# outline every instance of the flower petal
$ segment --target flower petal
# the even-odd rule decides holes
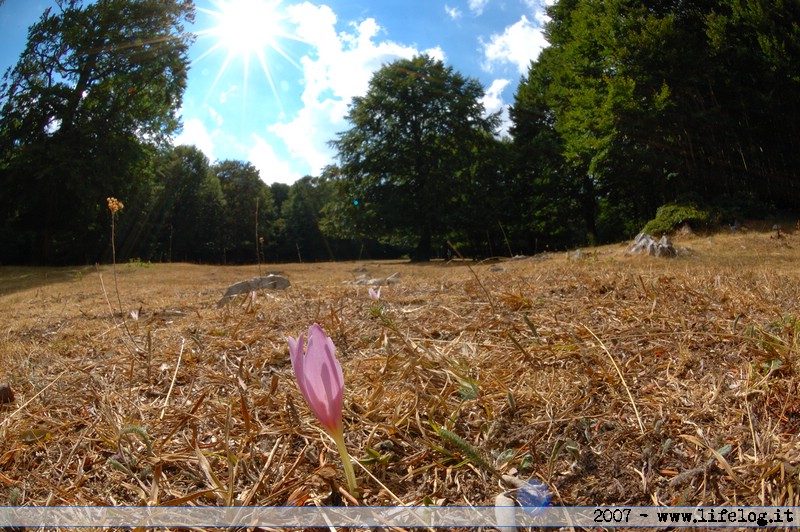
[[[288,337],[287,340],[289,345],[290,357],[296,380],[303,396],[308,402],[305,384],[305,378],[303,377],[305,373],[305,363],[304,340],[303,334],[299,334],[297,341],[292,337]]]
[[[305,380],[306,398],[310,407],[322,425],[329,431],[341,431],[342,421],[343,395],[344,380],[341,367],[335,356],[335,346],[331,339],[327,337],[319,325],[315,324],[309,328],[309,340],[303,374]]]
[[[323,427],[331,434],[342,433],[343,392],[344,382],[342,369],[335,355],[336,349],[332,341],[317,323],[308,328],[308,347],[304,350],[304,338],[301,334],[296,341],[292,336],[287,338],[289,345],[291,360],[298,386],[308,405]]]

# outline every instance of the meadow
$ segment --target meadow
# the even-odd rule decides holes
[[[0,405],[0,504],[17,505],[398,505],[492,505],[497,494],[509,489],[502,477],[544,482],[555,505],[800,505],[800,393],[800,233],[764,229],[675,237],[680,256],[670,259],[626,255],[627,244],[495,261],[412,264],[400,261],[234,266],[129,263],[75,268],[0,268],[0,384],[9,383],[14,394]],[[306,332],[311,323],[319,323],[335,343],[345,376],[345,434],[359,484],[359,498],[348,497],[335,445],[321,430],[295,385],[286,338]],[[218,309],[217,302],[231,283],[272,272],[287,276],[290,289],[243,295]],[[383,286],[380,301],[371,300],[358,277],[385,278],[394,274],[399,283]]]

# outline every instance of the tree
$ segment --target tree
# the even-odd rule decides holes
[[[362,237],[380,238],[396,244],[406,244],[414,248],[413,259],[423,261],[431,258],[435,238],[445,234],[455,213],[461,207],[457,191],[476,155],[474,147],[483,134],[494,132],[499,118],[495,115],[486,117],[481,100],[484,91],[478,81],[464,76],[427,55],[422,55],[409,59],[401,59],[383,67],[372,76],[366,96],[354,98],[347,117],[353,128],[340,134],[331,144],[338,151],[341,191],[353,206],[338,211],[350,216],[350,227],[358,229]]]
[[[528,77],[521,82],[514,111],[516,145],[539,166],[555,160],[547,146],[534,147],[553,133],[565,167],[558,172],[581,211],[587,233],[606,240],[633,235],[665,203],[695,199],[707,205],[741,201],[790,207],[800,204],[796,153],[800,153],[796,119],[800,97],[800,30],[795,22],[800,14],[800,3],[759,0],[677,0],[672,2],[623,0],[561,0],[547,9],[551,20],[545,28],[550,45],[531,66]],[[550,124],[541,129],[536,117],[546,117]],[[540,179],[548,173],[538,172],[532,179]],[[533,128],[523,122],[533,117]]]
[[[331,183],[307,176],[291,185],[287,199],[283,202],[281,212],[284,228],[283,237],[287,246],[291,246],[295,253],[293,258],[302,261],[334,260],[335,258],[330,239],[323,234],[319,224],[321,209],[330,196]]]
[[[213,172],[219,180],[226,203],[226,209],[224,229],[224,261],[241,263],[254,262],[264,259],[264,248],[275,235],[274,222],[277,218],[270,189],[261,179],[259,172],[252,164],[239,161],[227,160],[214,165]]]
[[[226,205],[219,179],[211,171],[208,159],[200,150],[193,146],[179,146],[165,151],[158,159],[156,166],[157,178],[153,188],[154,201],[151,210],[151,233],[154,239],[153,247],[147,258],[164,259],[171,261],[217,261],[223,250],[223,228]]]
[[[48,8],[37,23],[29,28],[27,45],[16,66],[5,74],[0,92],[0,179],[5,201],[0,204],[0,221],[24,235],[27,258],[39,262],[95,260],[108,235],[105,198],[113,194],[129,206],[139,190],[141,176],[136,172],[155,147],[163,144],[179,124],[176,113],[180,106],[188,67],[187,50],[192,37],[184,31],[184,23],[193,19],[193,6],[190,0],[101,0],[84,6],[81,0],[59,0],[54,8]]]
[[[535,253],[547,248],[578,243],[582,240],[576,237],[587,225],[580,207],[580,187],[581,175],[568,165],[564,153],[564,140],[555,128],[557,116],[552,107],[550,90],[554,87],[555,68],[552,64],[553,48],[548,48],[542,51],[537,61],[532,64],[527,74],[521,81],[509,112],[512,123],[510,131],[513,141],[514,180],[511,184],[509,194],[516,202],[511,208],[518,214],[511,229],[523,235],[529,250]]]

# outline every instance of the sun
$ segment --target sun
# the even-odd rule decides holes
[[[252,55],[258,56],[268,47],[274,46],[276,36],[280,33],[277,9],[279,2],[270,2],[262,0],[227,0],[219,3],[220,11],[212,14],[217,20],[217,25],[211,29],[210,33],[219,39],[220,46],[226,48],[231,55],[235,56],[239,55],[247,58]]]
[[[226,54],[212,86],[211,91],[216,86],[222,76],[236,59],[243,61],[244,86],[247,90],[251,61],[255,60],[265,75],[273,94],[277,97],[277,92],[266,55],[272,50],[299,68],[296,62],[289,57],[280,44],[281,39],[303,40],[285,30],[284,25],[287,18],[279,9],[281,0],[211,0],[215,9],[198,8],[198,10],[210,16],[213,22],[210,26],[195,33],[199,36],[212,38],[214,44],[196,60],[198,61],[221,50]]]

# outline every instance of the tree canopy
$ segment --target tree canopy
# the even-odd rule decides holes
[[[563,0],[550,7],[546,32],[550,45],[533,64],[519,87],[513,110],[515,141],[525,150],[539,150],[532,142],[549,138],[558,144],[556,154],[546,149],[530,154],[535,166],[565,165],[558,171],[561,180],[565,179],[581,212],[586,231],[605,240],[634,232],[664,203],[689,200],[711,205],[751,205],[797,207],[800,201],[797,184],[800,141],[796,126],[800,93],[800,30],[797,25],[800,3],[726,0],[713,1],[683,0],[672,2],[617,0]]]
[[[29,29],[27,45],[17,64],[3,76],[0,98],[0,263],[83,263],[110,259],[110,220],[105,198],[118,197],[126,206],[116,217],[117,258],[228,263],[394,257],[405,255],[421,261],[446,253],[445,242],[471,257],[535,252],[629,238],[645,227],[666,231],[678,223],[721,224],[800,208],[800,3],[765,0],[560,0],[549,7],[544,33],[549,43],[521,79],[510,108],[510,139],[497,134],[499,116],[485,113],[481,83],[427,55],[393,61],[374,72],[366,93],[351,100],[348,129],[331,140],[339,163],[289,185],[266,185],[260,172],[247,161],[211,161],[195,147],[170,146],[186,81],[187,51],[192,40],[183,27],[194,15],[190,0],[60,0]]]
[[[163,144],[179,125],[176,113],[180,106],[188,69],[187,48],[192,39],[184,30],[184,24],[193,18],[193,4],[188,0],[101,0],[85,5],[79,0],[59,0],[54,8],[49,8],[29,30],[27,45],[16,66],[5,74],[0,92],[0,148],[3,196],[0,215],[7,226],[15,228],[18,256],[37,262],[85,260],[95,254],[105,235],[103,200],[108,196],[132,196],[138,193],[153,148]]]
[[[338,211],[354,217],[350,225],[362,235],[382,238],[395,243],[413,244],[415,260],[428,260],[431,256],[435,237],[442,237],[461,205],[458,191],[466,172],[477,156],[474,149],[484,133],[491,133],[497,125],[497,116],[486,116],[481,101],[483,89],[477,80],[465,77],[440,61],[424,54],[410,59],[400,59],[384,66],[373,75],[366,95],[354,98],[347,117],[352,126],[331,143],[337,150],[341,165],[337,174],[343,181],[343,196],[352,203],[352,208]]]

